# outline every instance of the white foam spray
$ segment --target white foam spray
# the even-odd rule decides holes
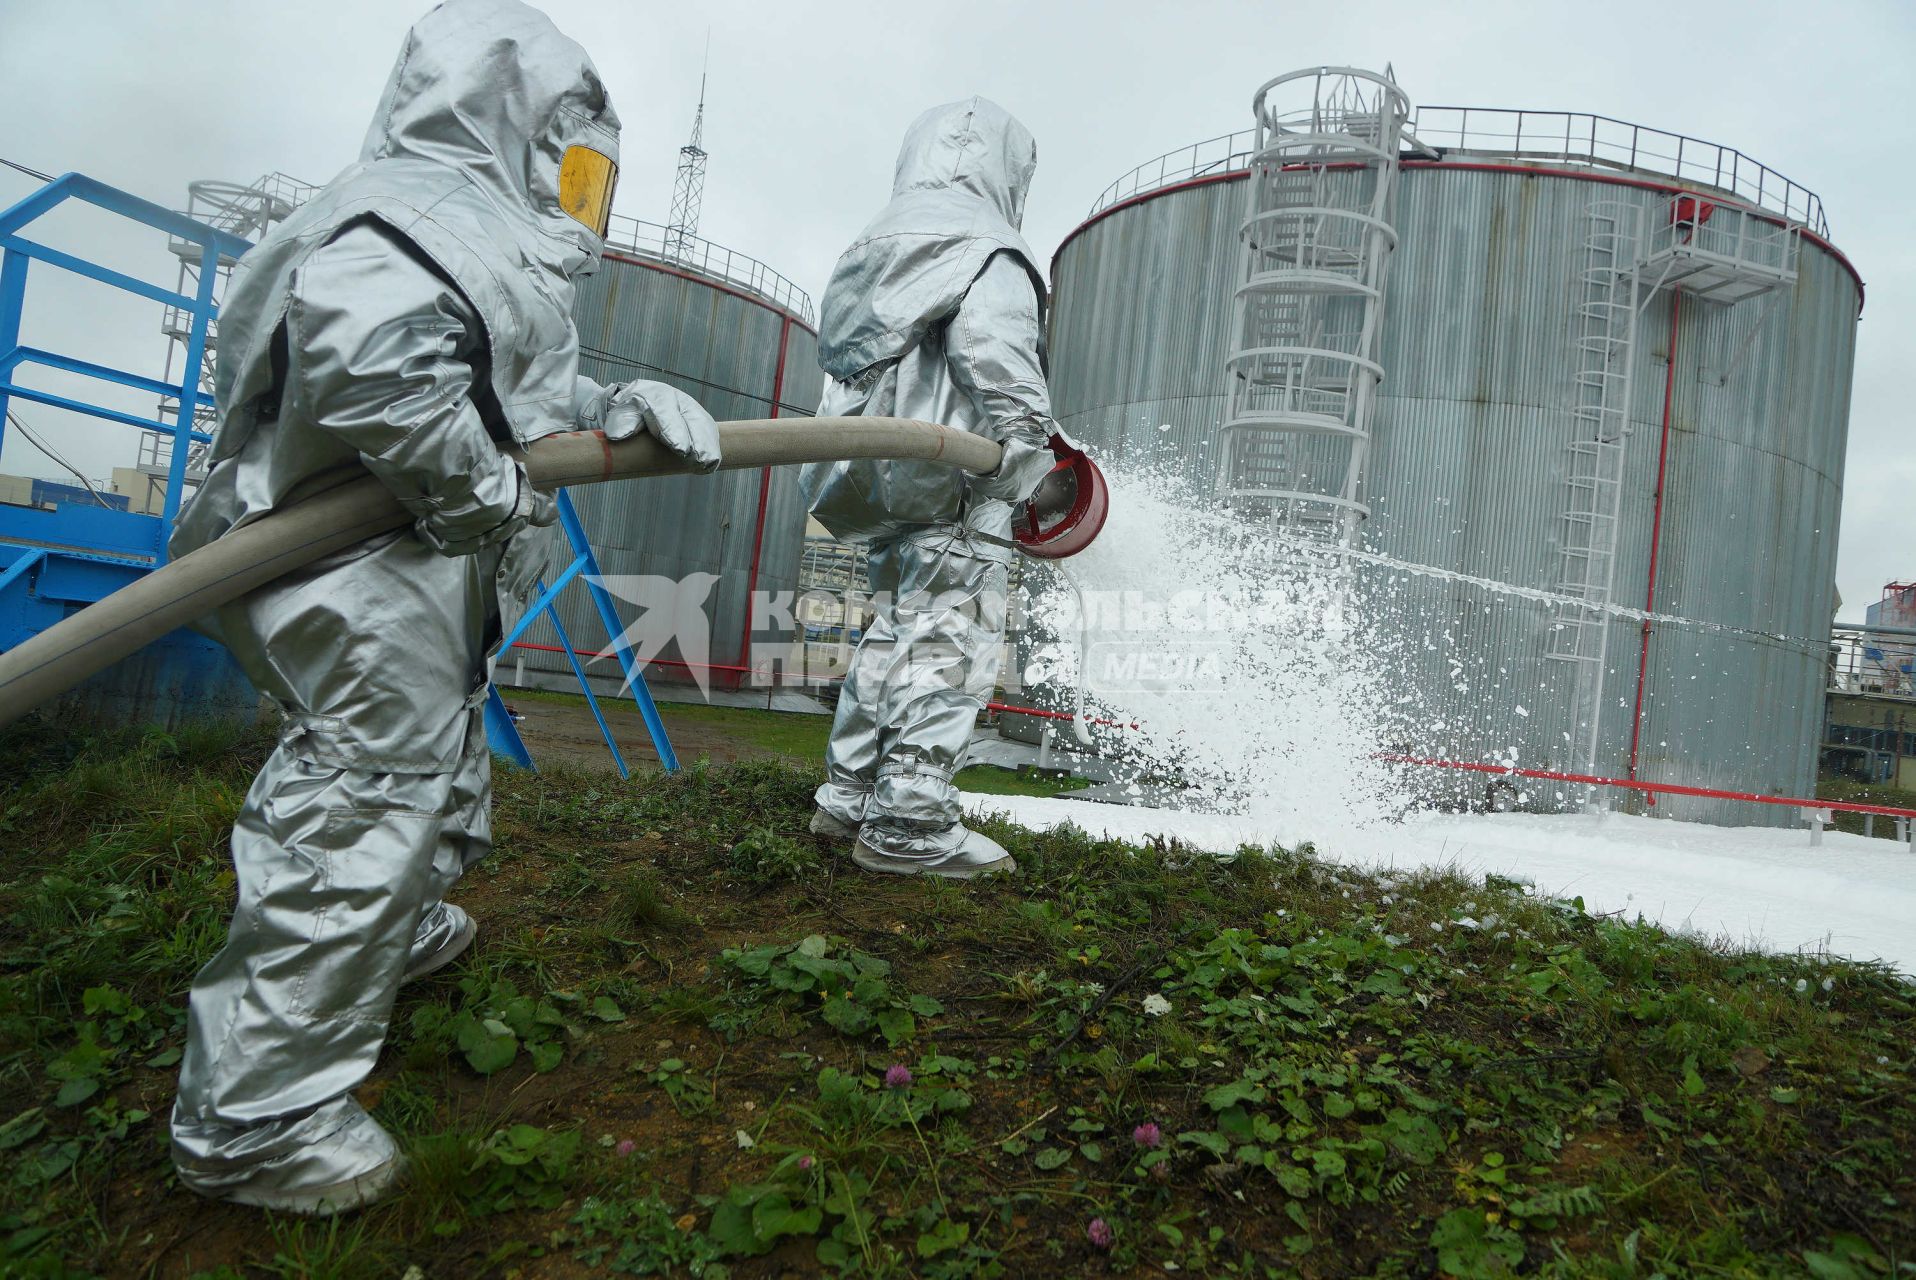
[[[1341,550],[1236,518],[1178,475],[1175,459],[1109,472],[1113,509],[1104,533],[1086,552],[1032,578],[1031,620],[1046,638],[1022,674],[1039,706],[1069,712],[1081,669],[1090,700],[1072,723],[1082,738],[1086,711],[1125,727],[1097,729],[1098,751],[1121,765],[1132,793],[1141,802],[1246,816],[1309,839],[1398,817],[1411,803],[1449,805],[1575,806],[1591,797],[1575,789],[1389,766],[1377,757],[1392,752],[1505,765],[1581,769],[1585,759],[1572,735],[1569,668],[1540,659],[1518,662],[1483,638],[1490,627],[1528,629],[1539,644],[1569,606],[1698,636],[1717,634],[1818,653],[1816,641],[1606,603],[1360,550]],[[1627,690],[1607,699],[1608,731],[1631,713]]]
[[[1104,754],[1121,762],[1135,795],[1160,801],[1174,789],[1182,806],[1271,818],[1292,829],[1329,829],[1372,824],[1399,815],[1407,801],[1389,768],[1376,761],[1402,711],[1387,704],[1379,656],[1368,642],[1347,570],[1318,558],[1289,554],[1263,534],[1212,508],[1171,477],[1135,472],[1111,475],[1112,509],[1105,531],[1090,549],[1060,566],[1068,582],[1035,592],[1030,618],[1052,640],[1038,649],[1023,676],[1058,693],[1082,680],[1093,713],[1125,726],[1098,734]]]

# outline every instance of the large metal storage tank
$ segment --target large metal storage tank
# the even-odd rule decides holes
[[[1669,228],[1677,192],[1701,192],[1731,219],[1754,209],[1750,224],[1799,237],[1793,283],[1731,304],[1643,281],[1628,407],[1613,603],[1644,607],[1656,538],[1653,612],[1686,622],[1610,621],[1598,721],[1579,720],[1576,664],[1549,655],[1553,606],[1432,576],[1400,577],[1375,621],[1388,679],[1418,696],[1423,711],[1397,744],[1419,754],[1775,794],[1812,795],[1823,694],[1860,277],[1830,241],[1816,197],[1731,150],[1592,116],[1426,107],[1410,124],[1422,146],[1401,156],[1381,351],[1384,378],[1375,412],[1361,547],[1384,556],[1524,588],[1560,591],[1570,448],[1577,435],[1578,318],[1594,201],[1643,211],[1644,226]],[[1207,487],[1215,477],[1233,293],[1241,274],[1247,135],[1237,133],[1170,153],[1115,182],[1054,255],[1050,354],[1053,396],[1065,429],[1116,460],[1168,462]],[[1737,822],[1790,820],[1729,802],[1666,799],[1659,812]],[[1472,673],[1457,692],[1452,659]]]
[[[669,383],[697,398],[718,420],[810,416],[822,390],[811,301],[804,292],[762,263],[701,239],[622,217],[613,217],[604,266],[581,284],[576,311],[584,374],[606,383],[641,378]],[[773,647],[791,640],[790,628],[766,625],[747,635],[750,594],[796,591],[805,515],[794,467],[693,477],[641,480],[580,487],[571,492],[604,574],[682,578],[697,573],[717,575],[705,608],[713,623],[709,651],[702,659],[715,690],[746,686]],[[514,649],[500,667],[500,677],[560,687],[573,685],[556,630],[542,618],[523,637],[530,647]],[[609,641],[585,589],[576,585],[560,596],[560,614],[574,649],[599,652]],[[646,674],[651,683],[682,683],[694,678],[683,654],[669,646]],[[602,687],[617,688],[616,667],[608,663],[591,669]],[[636,605],[621,601],[617,606],[628,625],[637,618]]]

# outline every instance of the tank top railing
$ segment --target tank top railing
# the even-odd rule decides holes
[[[1426,151],[1635,172],[1670,178],[1681,184],[1714,189],[1827,238],[1830,230],[1819,196],[1731,147],[1594,114],[1476,107],[1420,106],[1405,132]],[[1216,136],[1163,154],[1122,175],[1102,192],[1086,215],[1091,218],[1124,201],[1190,180],[1246,170],[1255,141],[1254,131],[1244,130]]]
[[[808,294],[787,278],[760,261],[684,231],[620,215],[611,216],[606,247],[615,252],[631,252],[741,288],[776,305],[808,325],[816,324],[813,304]]]
[[[1827,237],[1830,231],[1819,196],[1734,148],[1595,114],[1471,107],[1420,106],[1408,130],[1426,147],[1537,161],[1652,173],[1674,178],[1681,184],[1712,188]]]

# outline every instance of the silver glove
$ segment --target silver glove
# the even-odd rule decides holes
[[[533,488],[522,464],[508,460],[516,487],[516,497],[509,511],[495,524],[481,533],[462,537],[449,536],[433,511],[415,521],[415,530],[418,536],[442,555],[451,556],[470,555],[489,547],[506,542],[529,526],[545,527],[557,522],[558,510],[555,496]]]
[[[970,480],[970,490],[979,495],[1016,504],[1025,501],[1034,493],[1058,460],[1045,442],[1034,443],[1019,435],[1007,435],[1003,443],[1004,454],[998,469],[989,475],[974,477]]]
[[[556,498],[553,494],[533,488],[528,483],[524,491],[529,497],[530,508],[527,521],[531,526],[545,528],[557,523],[559,516],[559,508]]]
[[[699,403],[673,386],[659,382],[636,380],[603,388],[588,401],[577,417],[581,429],[602,431],[610,441],[632,438],[642,427],[675,454],[693,464],[695,471],[710,472],[720,464],[720,443],[716,423]]]

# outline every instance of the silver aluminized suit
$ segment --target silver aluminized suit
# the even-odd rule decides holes
[[[709,417],[673,389],[643,382],[606,389],[578,376],[573,277],[598,263],[601,237],[560,208],[559,167],[569,146],[588,147],[616,165],[619,123],[589,56],[539,12],[513,0],[450,0],[409,33],[358,162],[271,232],[239,262],[221,312],[212,471],[181,517],[171,547],[180,555],[311,494],[372,470],[416,517],[415,526],[332,555],[221,609],[210,626],[286,716],[280,742],[251,788],[232,834],[239,898],[226,944],[192,984],[188,1039],[170,1131],[182,1183],[207,1195],[310,1212],[344,1208],[378,1193],[399,1168],[392,1139],[350,1096],[377,1059],[399,982],[469,942],[472,924],[442,899],[462,871],[489,851],[490,762],[480,716],[496,642],[522,609],[545,562],[541,529],[552,506],[498,445],[591,425],[627,435],[641,424],[709,467],[718,461]]]
[[[949,870],[968,838],[952,781],[968,750],[977,713],[997,682],[1005,622],[1012,505],[1030,494],[1052,464],[1045,443],[1052,428],[1043,359],[1043,287],[1034,256],[1017,231],[1037,155],[1030,133],[998,105],[976,97],[928,110],[908,130],[896,166],[893,199],[837,262],[821,306],[820,362],[829,376],[820,415],[892,415],[939,422],[1004,443],[1007,459],[994,476],[970,479],[948,467],[901,461],[856,461],[807,466],[800,480],[813,513],[837,538],[866,543],[877,615],[864,632],[842,689],[816,804],[827,819],[859,831],[861,866],[868,848],[887,870]]]

